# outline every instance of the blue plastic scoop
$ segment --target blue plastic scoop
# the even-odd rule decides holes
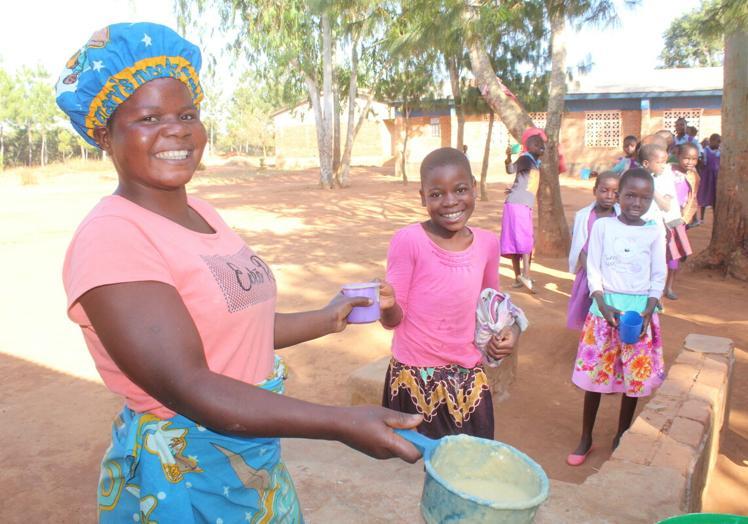
[[[549,492],[548,477],[540,466],[526,455],[511,446],[497,441],[464,435],[449,436],[436,440],[427,437],[413,430],[395,429],[396,433],[413,444],[422,453],[426,475],[421,501],[421,514],[427,524],[467,523],[516,524],[531,523],[539,506],[546,500]],[[491,498],[484,498],[459,489],[456,484],[464,485],[464,477],[479,477],[489,461],[494,465],[491,478],[476,479],[484,483],[496,482],[496,491],[491,493]],[[525,495],[519,498],[502,499],[501,486],[517,489]]]

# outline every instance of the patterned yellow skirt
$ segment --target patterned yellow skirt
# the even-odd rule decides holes
[[[466,434],[490,439],[494,439],[494,423],[492,399],[488,379],[482,367],[466,368],[456,365],[433,367],[422,367],[408,366],[392,358],[386,375],[383,399],[383,406],[402,412],[423,414],[425,420],[417,429],[421,433],[432,438],[455,434]]]

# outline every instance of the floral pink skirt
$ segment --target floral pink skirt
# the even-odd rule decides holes
[[[572,376],[572,382],[585,391],[604,393],[623,393],[630,397],[642,397],[650,395],[663,382],[665,374],[660,326],[658,315],[653,313],[648,333],[635,344],[625,344],[620,341],[618,329],[608,325],[604,318],[588,313],[584,325]]]

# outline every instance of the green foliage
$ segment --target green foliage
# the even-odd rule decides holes
[[[707,0],[698,8],[674,20],[664,34],[664,45],[660,58],[664,67],[705,67],[722,65],[724,52],[723,47],[724,28],[720,22],[720,15],[715,16],[723,7],[724,2],[720,0]]]
[[[274,90],[265,86],[250,73],[244,76],[235,90],[227,107],[227,117],[226,133],[220,138],[219,145],[225,150],[261,152],[264,156],[273,146],[273,129],[270,115],[273,110],[273,105],[266,95]]]
[[[55,104],[52,80],[42,68],[24,67],[13,73],[0,69],[0,167],[22,165],[34,165],[60,159],[72,153],[70,145],[71,139],[65,138],[63,133],[71,134],[64,126],[64,116]]]

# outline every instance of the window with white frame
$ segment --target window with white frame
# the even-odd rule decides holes
[[[701,117],[703,113],[703,109],[691,108],[693,109],[676,109],[664,111],[664,128],[669,130],[675,133],[675,122],[680,118],[685,118],[688,126],[692,126],[698,129],[701,127]]]
[[[441,137],[441,129],[440,122],[439,118],[431,118],[430,120],[431,134],[432,137]]]
[[[622,124],[621,111],[591,111],[585,113],[585,129],[584,142],[586,147],[619,149],[621,147],[622,141]]]

